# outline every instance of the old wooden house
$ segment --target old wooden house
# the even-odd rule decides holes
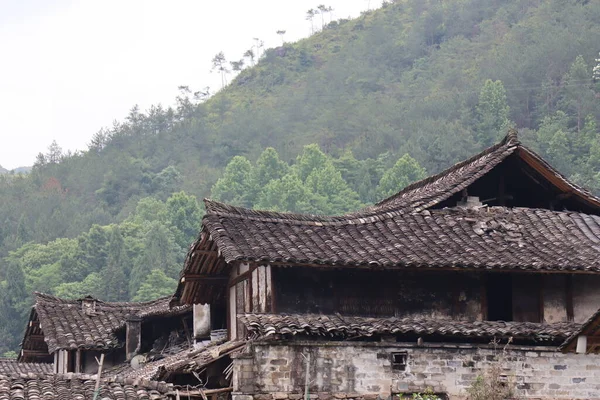
[[[494,363],[502,363],[504,377],[520,397],[542,399],[600,398],[600,357],[594,354],[600,317],[590,318],[600,307],[600,199],[569,181],[519,141],[513,130],[499,143],[441,173],[408,186],[395,195],[361,211],[333,217],[254,211],[207,200],[201,233],[189,251],[173,305],[209,304],[215,328],[227,327],[230,341],[252,341],[246,351],[233,356],[233,396],[235,400],[300,399],[306,392],[321,399],[338,398],[366,399],[419,392],[430,388],[443,397],[462,398],[470,385]]]
[[[169,308],[169,297],[148,302],[128,303],[114,303],[106,302],[90,297],[77,300],[66,300],[40,293],[35,293],[35,301],[21,346],[19,361],[26,362],[52,363],[54,373],[83,373],[94,374],[98,369],[97,358],[104,354],[104,366],[105,370],[130,361],[135,355],[151,353],[157,342],[163,348],[186,348],[191,340],[192,318],[191,306]],[[189,331],[186,338],[186,324],[189,324]]]
[[[89,296],[75,301],[35,292],[35,300],[25,332],[18,360],[0,360],[0,399],[4,398],[3,384],[21,387],[21,391],[6,390],[13,397],[23,393],[25,399],[34,398],[40,385],[52,385],[61,388],[61,392],[92,398],[90,387],[95,388],[94,380],[99,379],[99,388],[106,398],[139,398],[127,392],[138,390],[140,398],[183,398],[190,399],[226,397],[231,391],[231,363],[230,354],[241,351],[246,341],[228,341],[224,331],[210,329],[211,322],[205,306],[169,306],[170,297],[147,302],[105,302]],[[102,359],[102,370],[98,378],[99,359]],[[31,389],[31,397],[24,392]]]

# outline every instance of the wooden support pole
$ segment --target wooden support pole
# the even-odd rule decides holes
[[[77,349],[76,351],[75,358],[75,372],[77,373],[81,373],[81,349]]]
[[[93,398],[93,400],[97,400],[98,396],[99,396],[99,392],[101,377],[103,366],[105,354],[101,352],[101,356],[99,361],[96,357],[96,360],[98,364],[98,371],[95,386]]]

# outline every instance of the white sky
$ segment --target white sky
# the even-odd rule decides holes
[[[219,1],[195,0],[109,0],[87,1],[57,0],[0,0],[0,165],[9,169],[33,164],[36,154],[44,152],[54,139],[64,149],[86,149],[91,136],[100,129],[124,118],[133,105],[138,104],[143,111],[153,104],[173,105],[178,85],[189,85],[193,91],[209,85],[213,91],[220,87],[219,75],[210,72],[212,57],[221,50],[229,60],[241,59],[244,51],[252,46],[254,36],[264,40],[265,48],[277,46],[281,42],[275,31],[286,30],[285,39],[290,42],[310,34],[310,23],[305,20],[306,11],[320,4],[332,6],[334,19],[355,17],[362,11],[381,3],[377,0],[241,0]],[[320,26],[320,15],[315,20]]]

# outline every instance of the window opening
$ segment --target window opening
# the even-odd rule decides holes
[[[404,371],[406,370],[408,355],[406,352],[399,352],[395,353],[391,353],[391,359],[392,369],[397,370]]]
[[[494,321],[513,321],[513,292],[512,277],[510,274],[498,273],[496,274],[491,274],[487,276],[486,285],[487,313],[487,320]]]

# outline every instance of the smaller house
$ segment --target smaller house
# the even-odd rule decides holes
[[[135,355],[145,353],[149,358],[161,357],[165,348],[175,352],[186,349],[193,345],[191,306],[169,308],[169,297],[148,302],[128,303],[109,303],[90,297],[77,300],[66,300],[40,293],[35,293],[35,301],[25,333],[19,358],[20,362],[52,363],[54,373],[96,373],[98,366],[96,358],[104,354],[104,368],[107,369],[130,361]]]
[[[87,375],[98,372],[97,358],[104,354],[102,380],[109,383],[115,380],[167,382],[174,385],[174,389],[201,386],[203,392],[186,390],[186,396],[215,398],[226,395],[231,391],[232,369],[232,355],[244,350],[245,341],[227,341],[225,329],[209,329],[216,324],[211,319],[210,310],[205,305],[169,307],[169,297],[148,302],[130,303],[105,302],[91,297],[75,300],[67,300],[40,293],[35,293],[35,303],[26,329],[18,362],[14,361],[4,372],[14,372],[17,364],[23,372]],[[0,365],[0,374],[4,371]]]

